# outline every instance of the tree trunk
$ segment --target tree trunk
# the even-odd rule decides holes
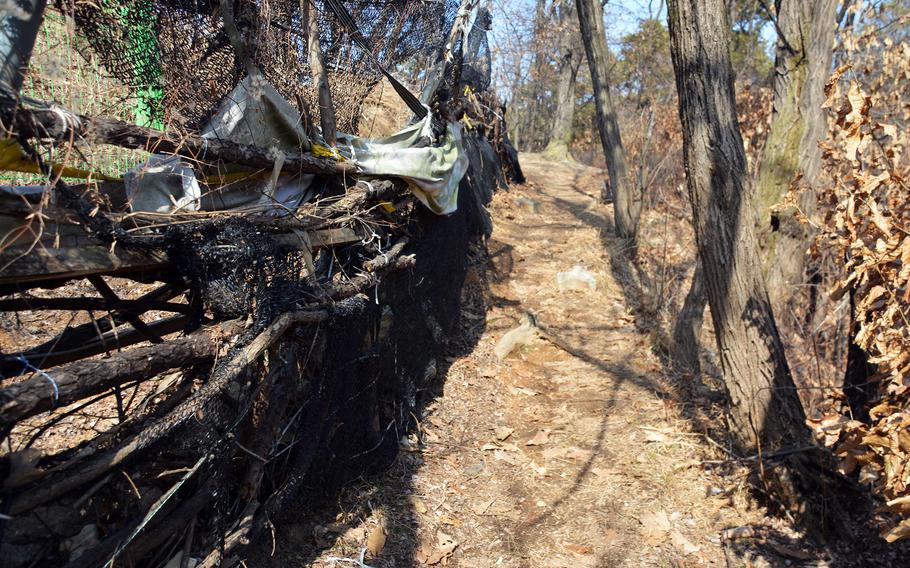
[[[755,236],[750,192],[745,181],[746,160],[735,108],[733,72],[729,56],[729,29],[724,10],[724,0],[676,0],[668,2],[669,28],[684,143],[684,159],[700,261],[703,265],[707,295],[717,340],[723,378],[730,400],[730,416],[734,441],[741,451],[759,454],[761,481],[793,512],[813,519],[815,511],[807,511],[807,499],[818,487],[819,477],[808,470],[809,453],[788,451],[782,459],[786,467],[770,468],[762,457],[779,451],[812,446],[803,409],[792,381],[762,275]]]
[[[323,138],[330,148],[337,146],[336,135],[336,123],[334,107],[329,86],[327,73],[320,44],[320,34],[315,8],[310,6],[309,0],[300,0],[300,10],[307,23],[307,38],[308,60],[314,85],[317,90],[318,103],[320,114],[320,127]]]
[[[569,148],[572,138],[572,132],[575,104],[575,87],[578,68],[578,56],[575,45],[575,36],[572,32],[575,9],[573,3],[561,3],[559,10],[559,25],[560,31],[558,73],[556,96],[556,107],[548,144],[544,152],[549,156],[561,160],[572,160]]]
[[[701,372],[698,335],[702,327],[705,307],[707,303],[705,287],[704,271],[701,263],[697,262],[690,287],[681,310],[675,322],[673,334],[673,356],[677,363],[696,377],[700,376]]]
[[[11,88],[13,93],[17,94],[22,87],[24,76],[30,60],[39,29],[43,20],[46,4],[46,0],[28,0],[21,2],[17,2],[12,5],[23,11],[25,16],[20,18],[18,14],[13,14],[10,9],[6,9],[0,17],[0,56],[0,83]]]
[[[550,24],[547,20],[545,6],[546,0],[536,0],[533,34],[533,58],[531,63],[530,72],[531,81],[527,86],[529,99],[528,112],[524,119],[525,149],[529,151],[540,151],[544,134],[538,124],[540,117],[543,112],[541,103],[542,97],[544,69],[548,60],[544,38],[544,29]]]
[[[805,281],[805,253],[809,237],[807,227],[799,223],[792,207],[772,214],[771,207],[782,199],[800,171],[806,184],[799,204],[804,213],[811,215],[815,208],[815,195],[812,184],[816,182],[821,166],[821,151],[817,144],[827,136],[826,114],[820,110],[825,99],[824,86],[831,72],[838,0],[776,0],[779,34],[776,51],[773,108],[769,136],[765,146],[759,173],[757,200],[760,242],[764,252],[769,291],[774,305],[789,296],[794,288]]]
[[[614,216],[617,236],[633,240],[636,240],[643,198],[629,181],[619,127],[609,88],[607,57],[607,46],[603,21],[603,8],[598,0],[576,0],[577,13],[591,76],[595,100],[596,118],[606,161],[614,202]]]

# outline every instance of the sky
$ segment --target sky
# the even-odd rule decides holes
[[[616,43],[622,37],[636,30],[641,20],[657,15],[664,21],[666,17],[665,3],[658,0],[609,0],[605,7],[605,27],[610,43]],[[503,18],[504,14],[517,8],[526,10],[528,14],[532,14],[534,10],[535,0],[490,0],[491,8],[494,16],[492,34],[496,38],[501,38],[512,32],[513,27],[509,25],[508,18]]]
[[[666,17],[665,2],[658,0],[609,0],[605,6],[605,27],[609,47],[617,52],[621,38],[638,29],[640,20],[656,16],[665,21]],[[527,29],[521,29],[521,23],[513,20],[515,12],[527,16],[529,23],[535,9],[535,0],[488,0],[493,16],[493,25],[489,39],[491,49],[495,50],[496,46],[509,43],[512,37],[517,34],[530,33]],[[512,62],[498,59],[494,55],[494,75],[496,70],[503,71],[510,75],[512,71],[504,68]],[[547,0],[548,5],[554,0]],[[561,0],[573,2],[576,0]]]
[[[650,17],[656,17],[666,23],[666,0],[608,0],[604,8],[604,22],[609,46],[616,54],[622,38],[638,29],[641,21]],[[489,38],[491,50],[504,43],[517,33],[530,33],[530,29],[522,32],[519,24],[510,20],[509,16],[517,11],[530,21],[535,9],[535,0],[488,0],[493,16],[493,26]],[[772,50],[776,38],[773,26],[767,25],[760,31],[768,50]],[[509,71],[503,67],[511,63],[493,58],[494,70]],[[548,5],[554,0],[547,0]],[[573,2],[576,0],[560,0]]]

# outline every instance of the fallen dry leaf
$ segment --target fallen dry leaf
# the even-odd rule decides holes
[[[409,502],[414,511],[420,514],[426,514],[428,510],[427,506],[424,503],[420,498],[415,495],[411,495],[408,499]]]
[[[458,527],[464,523],[462,521],[456,518],[445,515],[439,517],[439,523]]]
[[[641,429],[645,431],[645,442],[653,442],[660,443],[667,442],[669,438],[666,433],[652,428],[646,427],[641,427]]]
[[[673,529],[670,533],[671,542],[677,549],[680,552],[685,556],[698,552],[701,548],[699,546],[695,545],[690,541],[681,533],[677,530]]]
[[[524,444],[527,446],[539,446],[547,443],[549,439],[550,429],[541,429],[529,440]]]
[[[493,499],[473,503],[471,507],[472,511],[477,515],[480,516],[484,515],[491,506],[492,506],[496,499],[495,500],[495,496]]]
[[[502,426],[495,428],[494,433],[497,441],[503,441],[510,437],[514,433],[514,429],[509,427]]]
[[[453,554],[458,544],[452,537],[438,530],[435,544],[427,541],[423,541],[416,554],[416,559],[420,562],[427,565],[436,565]]]
[[[638,518],[642,525],[642,530],[643,534],[648,541],[652,543],[658,543],[663,541],[667,532],[673,527],[666,512],[662,510],[657,511],[647,513]]]
[[[367,539],[367,549],[372,556],[378,556],[385,546],[387,537],[384,527],[380,524],[372,529]]]
[[[361,546],[366,535],[365,527],[361,526],[352,527],[342,534],[341,538],[344,542],[354,546]]]
[[[572,543],[564,543],[563,546],[569,551],[579,555],[586,555],[591,554],[592,550],[590,547]]]

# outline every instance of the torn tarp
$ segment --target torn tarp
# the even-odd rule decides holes
[[[223,171],[237,180],[215,187],[202,189],[188,160],[175,156],[154,156],[145,163],[130,170],[124,178],[132,210],[154,212],[243,210],[254,212],[279,212],[293,210],[311,197],[312,174],[295,175],[272,172],[272,176],[242,176],[248,168],[227,166]],[[267,82],[258,76],[247,77],[225,97],[210,121],[202,130],[202,136],[266,148],[274,153],[279,166],[282,152],[298,152],[311,146],[302,127],[299,113]]]
[[[295,152],[311,147],[300,124],[299,114],[264,79],[247,77],[225,98],[214,117],[202,132],[203,136],[274,149],[276,156],[276,167],[271,178],[244,179],[206,191],[202,190],[188,162],[177,157],[157,156],[127,173],[125,180],[133,211],[163,212],[207,210],[291,211],[312,197],[312,175],[279,175],[282,152]],[[428,117],[386,138],[368,139],[338,132],[338,157],[353,162],[359,175],[374,177],[397,177],[406,181],[420,201],[437,214],[448,214],[456,211],[458,186],[468,167],[468,160],[463,148],[461,125],[451,122],[436,146],[424,145],[429,135],[432,116]]]
[[[449,123],[445,134],[436,146],[417,147],[420,140],[426,137],[433,115],[428,115],[425,119],[388,137],[377,139],[367,139],[339,133],[338,138],[338,151],[357,166],[360,173],[373,176],[398,177],[407,181],[418,199],[437,214],[451,214],[457,209],[458,186],[468,167],[468,159],[463,149],[461,125],[457,123]]]

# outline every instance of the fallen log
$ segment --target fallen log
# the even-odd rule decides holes
[[[15,355],[4,355],[1,367],[4,371],[8,368],[12,370],[8,375],[17,375],[22,374],[28,370],[28,365],[38,368],[47,368],[67,363],[95,355],[124,348],[148,340],[145,334],[134,329],[125,330],[111,330],[80,345],[63,350],[56,350],[51,346],[47,351],[31,350]],[[159,336],[163,336],[184,330],[190,321],[189,317],[182,315],[157,320],[147,325],[149,330]]]
[[[10,249],[0,252],[0,266],[4,266],[0,274],[0,284],[14,285],[58,279],[70,279],[94,274],[117,275],[117,276],[140,272],[153,272],[169,266],[164,257],[158,254],[128,250],[121,247],[114,248],[93,244],[85,244],[78,247],[56,248],[37,246],[32,250],[22,249]]]
[[[203,137],[197,134],[161,131],[135,125],[108,117],[90,117],[73,113],[57,108],[32,108],[20,107],[15,110],[14,123],[16,132],[26,137],[59,141],[77,140],[98,144],[107,144],[154,153],[179,155],[199,162],[229,164],[271,171],[276,161],[275,155],[267,149],[220,139]],[[355,172],[354,164],[315,157],[309,153],[285,153],[282,171],[288,173],[312,173],[326,175],[337,175]]]
[[[116,310],[145,311],[152,310],[186,314],[191,312],[191,305],[170,302],[98,298],[92,297],[57,298],[47,298],[25,297],[27,298],[0,299],[0,311],[64,310],[88,310],[109,311]]]
[[[20,420],[57,407],[65,406],[127,382],[151,378],[165,371],[203,362],[214,358],[223,339],[239,332],[243,325],[239,320],[233,320],[205,328],[187,336],[146,347],[142,347],[114,354],[103,359],[77,361],[49,371],[36,373],[30,378],[0,390],[0,430]]]
[[[96,339],[98,334],[110,331],[113,327],[125,324],[130,316],[140,314],[121,310],[117,310],[105,317],[94,321],[72,327],[67,327],[58,335],[52,339],[20,354],[33,363],[42,359],[50,353],[57,351],[64,351],[76,348]],[[136,301],[158,301],[165,302],[178,296],[184,292],[185,287],[167,284],[158,288],[139,297]],[[0,372],[6,377],[22,374],[22,365],[12,361],[3,360],[0,364]]]

